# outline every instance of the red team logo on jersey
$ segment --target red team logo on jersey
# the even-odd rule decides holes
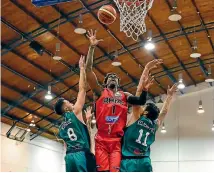
[[[111,133],[109,137],[119,137],[123,136],[123,128],[125,127],[127,119],[127,100],[125,94],[121,91],[116,92],[115,94],[110,90],[106,88],[105,88],[102,93],[100,97],[96,102],[96,117],[98,128],[98,134],[102,136],[102,135],[106,136],[109,132],[109,128],[110,128],[111,128]],[[112,125],[109,127],[109,124]]]

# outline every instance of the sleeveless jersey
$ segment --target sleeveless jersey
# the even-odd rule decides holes
[[[73,112],[66,112],[65,114],[64,112],[65,121],[62,122],[59,129],[59,137],[63,139],[65,141],[67,148],[67,152],[69,151],[73,152],[83,150],[90,150],[90,138],[88,130],[86,125],[85,125],[77,118]]]
[[[123,129],[125,128],[127,119],[127,109],[128,111],[127,103],[127,99],[125,95],[122,91],[118,91],[118,92],[114,94],[110,89],[105,88],[102,93],[99,99],[96,101],[95,106],[96,111],[95,112],[96,119],[97,123],[97,127],[98,131],[96,136],[111,138],[120,138],[124,135]]]
[[[151,144],[155,141],[155,134],[157,130],[157,126],[156,122],[153,122],[149,119],[143,116],[141,116],[137,121],[125,129],[125,134],[123,138],[122,145],[122,156],[150,156],[150,148]]]

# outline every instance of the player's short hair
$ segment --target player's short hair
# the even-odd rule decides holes
[[[104,79],[103,84],[104,87],[106,87],[108,78],[113,75],[115,75],[117,77],[118,81],[118,86],[120,82],[120,78],[118,77],[116,73],[107,73],[107,74]]]
[[[59,98],[55,104],[54,107],[55,112],[59,115],[61,115],[65,112],[62,110],[63,103],[64,104],[65,99],[63,98]]]
[[[146,103],[146,107],[145,111],[147,111],[148,112],[147,117],[148,118],[153,121],[157,119],[159,115],[160,111],[158,107],[153,103]]]

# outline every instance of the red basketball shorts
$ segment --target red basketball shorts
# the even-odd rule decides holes
[[[115,141],[116,140],[110,138],[107,140],[105,140],[101,138],[95,138],[95,155],[97,167],[97,171],[106,171],[115,172],[119,172],[120,168],[121,156],[121,144],[120,139]]]

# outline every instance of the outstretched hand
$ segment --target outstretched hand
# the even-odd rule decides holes
[[[147,64],[145,67],[146,68],[149,70],[151,70],[157,68],[158,66],[159,65],[163,63],[163,60],[161,59],[156,59],[152,61],[151,61],[148,63]]]
[[[81,55],[79,62],[79,67],[80,69],[84,69],[85,67],[85,56]]]
[[[154,84],[154,76],[150,76],[150,74],[145,80],[144,87],[143,85],[144,89],[144,90],[148,91],[150,87]]]
[[[153,85],[154,81],[154,76],[148,75],[149,76],[145,76],[142,78],[142,82],[143,81],[141,85],[138,86],[138,90],[143,90],[148,91],[151,86]]]
[[[174,94],[177,90],[177,86],[178,84],[177,83],[175,84],[170,88],[170,86],[168,86],[167,93],[167,95],[171,96],[175,95]]]
[[[84,110],[86,117],[87,121],[88,120],[92,117],[92,107],[90,106],[85,109],[87,110]]]
[[[86,35],[88,38],[90,42],[91,46],[95,46],[98,45],[99,42],[103,41],[103,39],[99,39],[99,41],[96,37],[96,35],[97,31],[95,30],[94,32],[91,28],[90,32],[89,30],[87,35]]]

